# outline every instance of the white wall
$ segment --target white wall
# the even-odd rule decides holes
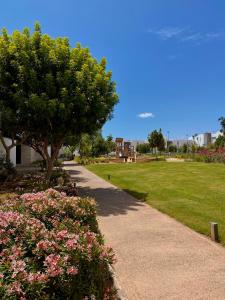
[[[30,165],[33,162],[37,160],[42,160],[42,158],[40,154],[30,147],[25,145],[21,145],[21,167],[22,165],[26,166]],[[14,166],[16,166],[16,147],[13,147],[10,152],[10,159]],[[0,156],[5,156],[5,150],[1,142],[0,143]],[[4,139],[7,146],[11,144],[11,139],[5,138]],[[49,156],[51,153],[51,148],[49,145],[48,150]]]
[[[16,165],[16,147],[13,147],[10,152],[10,159],[14,166]],[[0,143],[0,155],[5,155],[5,150],[1,142]],[[5,138],[4,139],[4,140],[7,146],[9,146],[11,143],[11,139]]]

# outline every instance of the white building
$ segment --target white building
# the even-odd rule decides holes
[[[204,147],[209,145],[215,143],[216,139],[223,134],[219,131],[213,133],[209,132],[198,134],[189,139],[194,140],[195,144],[200,147]]]
[[[38,153],[32,148],[26,145],[19,145],[14,147],[13,147],[10,152],[10,159],[14,166],[27,166],[31,165],[34,161],[41,160],[42,160],[42,158],[40,154]],[[0,156],[5,156],[5,150],[1,142],[0,143]],[[4,138],[6,145],[10,145],[11,144],[11,140],[7,138]]]
[[[193,139],[197,146],[202,147],[207,146],[212,143],[211,133],[207,132],[206,133],[202,133],[194,136]]]
[[[10,159],[14,166],[16,165],[16,147],[13,147],[10,152]],[[0,157],[4,157],[5,155],[5,150],[0,140]],[[11,143],[11,139],[5,138],[4,139],[4,140],[7,146],[9,146]]]

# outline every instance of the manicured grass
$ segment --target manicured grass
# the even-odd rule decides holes
[[[219,222],[219,230],[221,242],[225,245],[225,166],[222,164],[212,164],[189,162],[180,163],[164,162],[152,162],[150,163],[122,164],[101,164],[88,166],[88,169],[107,180],[108,174],[110,174],[112,183],[125,190],[139,199],[144,200],[152,206],[165,213],[175,218],[198,232],[208,235],[210,234],[210,221]]]

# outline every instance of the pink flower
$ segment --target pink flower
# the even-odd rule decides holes
[[[39,273],[34,274],[36,273],[32,273],[28,274],[27,281],[28,279],[28,282],[32,283],[37,282],[42,283],[47,282],[48,278],[48,276],[46,274],[38,272]]]
[[[76,275],[78,273],[78,269],[76,267],[72,266],[73,267],[69,267],[67,270],[67,274],[72,275]]]
[[[58,232],[56,236],[56,238],[59,240],[63,240],[66,236],[67,238],[68,231],[67,230],[63,230],[59,232]]]
[[[77,244],[77,239],[75,238],[71,239],[69,239],[66,243],[66,247],[69,249],[74,249]]]
[[[15,293],[19,295],[24,293],[23,292],[21,288],[21,284],[17,281],[15,281],[8,287],[7,291],[9,295],[13,294]]]
[[[59,256],[61,255],[57,255],[51,254],[47,256],[45,260],[44,265],[49,266],[57,266],[59,262],[61,257]]]

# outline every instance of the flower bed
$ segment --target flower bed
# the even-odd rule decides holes
[[[109,285],[110,279],[108,264],[112,264],[114,260],[114,255],[111,248],[105,247],[97,226],[95,204],[92,199],[69,197],[52,189],[46,191],[33,194],[25,194],[13,197],[10,201],[2,201],[0,207],[0,299],[78,299],[114,299],[113,290]]]
[[[221,148],[217,149],[205,149],[201,150],[196,154],[195,159],[197,161],[202,161],[208,163],[212,162],[219,163],[225,163],[225,148]]]

